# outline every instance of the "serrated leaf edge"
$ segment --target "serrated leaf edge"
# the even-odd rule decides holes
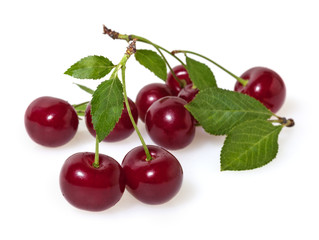
[[[150,71],[156,76],[165,81],[166,81],[167,75],[167,71],[165,62],[161,56],[154,51],[147,49],[140,49],[135,53],[135,57],[136,61],[140,63],[143,66]],[[163,72],[163,76],[158,74],[151,69],[144,65],[136,56],[136,53],[138,54],[137,55],[142,53],[140,52],[146,51],[151,52],[155,54],[161,59],[162,59],[163,62],[165,66],[165,72]],[[144,54],[145,58],[146,58],[150,60],[150,62],[151,62],[155,63],[145,55]],[[138,51],[139,53],[137,53]]]
[[[109,135],[109,133],[114,129],[112,129],[108,131],[107,130],[105,134],[101,136],[96,132],[97,133],[96,137],[97,135],[99,142],[103,141],[105,137]],[[116,78],[103,81],[104,82],[101,82],[97,88],[107,81],[113,81],[112,85],[118,83],[120,83],[122,85],[121,81],[116,77]],[[93,117],[93,108],[92,106],[91,112],[92,118],[92,122],[94,130],[96,131],[96,120],[94,120],[98,117]],[[95,91],[92,98],[93,101],[93,98],[98,98],[95,96],[99,96],[103,93],[99,93],[98,91]],[[121,114],[120,114],[113,127],[114,128],[116,124],[119,120],[121,116]],[[124,105],[125,104],[122,104],[121,107],[121,112],[123,111]],[[124,98],[122,102],[123,103],[124,103]],[[102,115],[100,114],[99,114],[100,116]],[[110,98],[110,95],[109,96]],[[91,102],[92,104],[92,101]]]
[[[238,120],[238,123],[233,125],[229,130],[230,132],[232,128],[236,127],[236,125],[240,123],[241,119],[242,119],[244,118],[246,114],[251,113],[258,114],[265,117],[257,119],[267,119],[271,117],[272,116],[272,112],[264,106],[261,102],[250,96],[245,94],[225,89],[213,87],[202,90],[200,90],[199,93],[202,92],[207,92],[212,90],[217,91],[224,95],[226,91],[227,92],[230,92],[232,94],[242,94],[246,98],[253,99],[257,105],[258,103],[261,108],[264,108],[264,111],[252,111],[254,110],[247,111],[240,117],[242,118]],[[217,136],[227,135],[228,133],[229,132],[224,132],[216,131],[214,128],[214,132],[210,131],[210,129],[209,129],[204,126],[202,126],[207,133]],[[192,102],[200,95],[198,94],[197,94],[192,101],[185,105],[185,108],[192,114],[196,120],[200,123],[200,121],[193,115],[192,111],[193,106],[191,106]],[[243,112],[243,110],[231,110],[232,113],[239,112]],[[205,98],[203,101],[210,105],[210,101],[209,103]],[[207,121],[214,116],[210,116],[210,117],[205,119],[205,121]],[[224,112],[224,110],[217,110],[214,112]],[[237,101],[232,103],[237,104]],[[227,105],[227,103],[224,104]]]
[[[112,62],[112,61],[108,59],[108,58],[101,55],[91,55],[84,57],[79,60],[69,67],[64,73],[64,74],[68,75],[77,79],[90,79],[97,80],[102,78],[106,76],[115,66]],[[105,73],[105,74],[100,77],[94,78],[78,77],[74,76],[73,71],[71,69],[77,64],[87,58],[91,58],[89,57],[95,57],[107,59],[111,64],[110,70]]]
[[[259,119],[255,119],[253,120],[248,120],[238,124],[234,127],[232,129],[226,137],[222,148],[220,154],[220,161],[221,171],[236,171],[251,170],[259,168],[264,166],[271,162],[274,158],[275,159],[278,153],[279,148],[278,139],[279,134],[283,127],[281,126],[276,126],[279,128],[274,128],[274,130],[270,133],[263,137],[264,138],[265,138],[273,134],[278,131],[277,142],[276,147],[276,151],[274,154],[273,158],[269,161],[262,164],[257,167],[244,169],[235,169],[227,168],[227,166],[222,167],[222,160],[224,153],[225,143],[232,135],[232,131],[235,129],[240,127],[240,125],[249,122],[254,123],[252,122],[259,121],[268,121],[266,120]],[[261,140],[259,142],[252,145],[249,149],[251,149],[258,144]],[[238,158],[242,155],[240,155],[236,157]],[[228,164],[228,166],[232,165],[233,164]]]
[[[186,64],[187,70],[189,74],[192,81],[193,81],[193,80],[191,76],[191,71],[189,71],[189,60],[190,60],[197,63],[198,64],[200,64],[204,66],[209,70],[212,75],[213,82],[211,83],[215,86],[210,86],[209,88],[213,87],[217,88],[218,87],[217,84],[215,76],[211,69],[204,63],[198,61],[187,56],[186,57]],[[195,84],[198,89],[201,90],[205,90],[200,88],[202,87]],[[196,80],[195,81],[196,83]]]

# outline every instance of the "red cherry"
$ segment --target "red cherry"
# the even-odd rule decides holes
[[[193,88],[193,84],[189,84],[187,85],[182,89],[181,90],[178,95],[178,97],[182,98],[183,99],[188,103],[192,101],[199,91],[197,88]]]
[[[152,140],[159,145],[168,149],[180,149],[185,147],[191,143],[194,137],[195,133],[194,119],[184,106],[187,102],[183,99],[173,96],[168,96],[158,100],[151,105],[146,114],[145,121],[147,131]]]
[[[108,142],[113,142],[122,140],[128,137],[134,132],[134,128],[129,117],[126,107],[125,102],[122,114],[119,120],[116,124],[114,128],[110,133],[103,141]],[[96,137],[96,133],[93,127],[92,121],[91,110],[91,104],[88,104],[85,114],[85,122],[88,129],[92,136]],[[137,108],[135,104],[132,100],[128,98],[130,108],[134,119],[137,124],[138,118],[138,112]]]
[[[188,84],[192,83],[187,71],[183,65],[179,65],[175,67],[174,66],[173,70],[176,76],[183,82],[184,82],[184,86]],[[176,97],[183,87],[174,77],[171,72],[169,72],[167,78],[166,83],[170,88],[173,94],[173,96],[174,94]]]
[[[26,110],[24,118],[25,127],[28,134],[32,140],[41,145],[49,147],[57,147],[65,144],[71,140],[76,133],[79,123],[77,114],[75,110],[72,105],[65,101],[61,99],[52,97],[45,96],[36,99],[30,104]]]
[[[284,102],[286,94],[286,88],[283,80],[277,73],[270,69],[263,67],[255,67],[248,70],[241,75],[241,78],[248,80],[247,86],[243,86],[240,82],[236,82],[234,90],[248,95],[258,100],[274,113],[280,109]]]
[[[117,161],[107,155],[99,154],[99,169],[92,166],[95,154],[86,152],[80,152],[69,157],[65,162],[60,173],[60,187],[63,195],[70,204],[81,209],[91,211],[101,211],[109,208],[116,204],[121,198],[125,188],[125,180],[122,168]]]
[[[148,109],[155,101],[163,97],[172,95],[172,93],[170,89],[166,84],[158,83],[152,83],[145,86],[141,89],[137,95],[136,100],[135,102],[137,107],[139,116],[142,121],[144,122],[145,120],[145,116]]]
[[[126,186],[127,190],[136,198],[141,201],[148,204],[162,204],[172,199],[177,194],[181,187],[183,178],[183,173],[182,168],[178,160],[170,153],[161,147],[149,145],[148,148],[152,157],[151,161],[146,161],[146,155],[142,145],[133,149],[124,157],[122,165],[126,180],[127,185]]]

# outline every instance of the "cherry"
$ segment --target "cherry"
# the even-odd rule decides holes
[[[67,159],[62,167],[60,174],[60,187],[63,195],[70,204],[81,209],[91,211],[101,211],[110,208],[118,202],[122,196],[125,189],[125,180],[123,171],[121,165],[115,160],[107,155],[99,154],[99,167],[97,168],[93,167],[93,165],[95,154],[87,152],[81,152],[72,155]]]
[[[134,128],[129,117],[126,107],[125,102],[124,105],[123,111],[119,120],[116,124],[114,128],[110,133],[103,141],[108,142],[113,142],[122,140],[128,137],[134,132]],[[92,136],[96,137],[96,133],[93,127],[92,121],[91,110],[91,104],[88,104],[88,105],[85,112],[85,122],[88,129]],[[129,103],[132,113],[133,117],[136,123],[138,120],[138,112],[137,108],[135,104],[132,100],[128,98]]]
[[[172,95],[172,93],[170,89],[166,84],[158,83],[152,83],[143,87],[138,93],[135,101],[140,119],[141,119],[144,123],[145,119],[146,112],[151,105],[157,100],[163,97]]]
[[[171,72],[169,72],[167,78],[166,83],[170,88],[174,96],[177,96],[178,94],[185,85],[192,83],[187,71],[183,65],[179,65],[175,67],[174,66],[173,71],[177,78],[181,80],[181,83],[178,82],[174,77]]]
[[[283,80],[277,73],[270,69],[263,67],[255,67],[248,70],[241,75],[242,79],[248,80],[247,86],[243,86],[240,82],[236,82],[234,90],[248,95],[258,100],[274,113],[278,111],[283,104],[285,99],[286,92],[286,88]]]
[[[146,113],[145,122],[147,131],[152,140],[159,145],[169,149],[179,149],[185,147],[190,144],[194,137],[195,133],[194,119],[184,106],[187,102],[185,100],[175,96],[168,96],[160,99],[153,103]]]
[[[57,147],[65,144],[71,140],[76,133],[79,123],[77,114],[75,110],[72,105],[65,101],[61,99],[53,97],[45,96],[36,99],[30,104],[26,110],[24,118],[25,127],[28,134],[32,140],[41,145],[49,147]]]
[[[181,187],[183,178],[183,173],[182,168],[178,160],[170,153],[164,149],[157,146],[149,145],[147,146],[152,157],[152,159],[148,161],[144,150],[142,146],[138,146],[127,153],[123,160],[122,165],[126,180],[126,188],[134,197],[143,202],[149,204],[162,204],[172,199],[177,194]]]
[[[197,88],[193,88],[193,84],[189,84],[187,85],[182,89],[181,90],[178,95],[178,97],[182,98],[183,99],[188,103],[191,102],[199,91]]]

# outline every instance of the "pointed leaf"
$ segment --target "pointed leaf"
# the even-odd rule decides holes
[[[86,92],[92,95],[94,92],[95,91],[83,85],[75,83],[77,86]]]
[[[165,81],[167,77],[167,70],[165,62],[161,56],[160,56],[155,52],[151,50],[140,49],[136,51],[135,55],[135,59],[142,65],[148,69],[152,72],[158,77]]]
[[[84,58],[83,58],[71,66],[65,73],[66,74],[79,79],[99,79],[105,76],[112,70],[114,66],[112,62],[107,58],[102,56],[89,56]]]
[[[237,124],[246,120],[259,119],[268,119],[272,114],[264,105],[257,100],[247,95],[241,93],[225,90],[218,88],[208,88],[210,89],[201,90],[191,102],[185,106],[200,124],[202,125],[206,132],[216,135],[222,135],[226,134]]]
[[[207,88],[213,87],[217,87],[217,86],[214,74],[208,66],[202,63],[188,57],[186,57],[187,69],[187,71],[191,79],[194,84],[199,90],[203,90]]]
[[[260,167],[268,163],[275,158],[278,151],[278,136],[283,126],[275,126],[266,120],[255,119],[255,120],[246,121],[234,127],[225,140],[221,153],[221,170],[246,170]]]
[[[122,85],[119,79],[116,76],[116,78],[104,81],[99,85],[93,95],[91,102],[92,108],[91,107],[92,121],[95,130],[97,134],[98,140],[101,141],[111,132],[121,116],[124,105],[124,102]]]

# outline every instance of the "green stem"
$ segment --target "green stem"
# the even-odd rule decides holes
[[[152,45],[159,53],[162,57],[169,69],[171,73],[174,78],[179,84],[182,87],[184,87],[186,83],[179,79],[176,75],[169,63],[163,54],[161,50],[165,51],[167,53],[173,57],[178,61],[186,68],[186,66],[184,62],[179,58],[166,49],[156,44],[145,38],[135,35],[130,35],[129,34],[128,39],[132,38],[145,43]]]
[[[122,79],[123,91],[125,103],[127,110],[129,116],[133,126],[141,142],[145,152],[147,159],[146,157],[146,161],[150,161],[152,158],[148,148],[137,126],[132,114],[129,104],[126,90],[125,73],[125,66],[126,65],[122,66]]]
[[[79,107],[83,105],[86,105],[90,102],[88,101],[78,104],[73,104],[72,106],[75,108]]]
[[[98,168],[99,168],[99,141],[97,136],[96,135],[96,139],[95,152],[95,158],[93,163],[93,167]]]
[[[176,53],[187,53],[195,55],[205,59],[206,60],[212,63],[227,73],[233,77],[244,86],[248,83],[248,80],[245,80],[237,76],[220,65],[214,61],[202,55],[195,52],[190,51],[186,50],[174,50],[176,51],[171,52],[175,54]]]
[[[138,41],[146,43],[151,45],[157,49],[160,53],[163,56],[160,50],[160,49],[164,51],[173,57],[178,61],[184,66],[185,66],[185,65],[180,58],[179,58],[166,49],[158,45],[147,39],[140,36],[134,35],[126,35],[127,37],[127,39],[136,39]],[[123,34],[122,36],[124,36]],[[165,61],[165,58],[164,59]],[[166,62],[167,64],[167,61]]]
[[[134,39],[141,42],[152,45],[159,53],[162,57],[169,69],[173,76],[182,87],[184,84],[176,75],[169,63],[163,54],[161,50],[165,51],[167,53],[173,57],[178,61],[185,67],[185,65],[181,59],[176,56],[166,49],[141,36],[133,35],[121,34],[110,29],[108,29],[104,24],[103,26],[104,34],[106,34],[112,38],[114,39],[118,39],[125,40],[128,42]]]
[[[113,71],[111,77],[111,79],[117,77],[118,73],[119,70],[124,67],[126,63],[129,58],[133,53],[135,49],[135,42],[134,42],[132,43],[131,43],[127,49],[127,50],[120,62]],[[95,154],[95,158],[93,163],[93,167],[98,168],[99,168],[99,143],[98,136],[96,136]]]

